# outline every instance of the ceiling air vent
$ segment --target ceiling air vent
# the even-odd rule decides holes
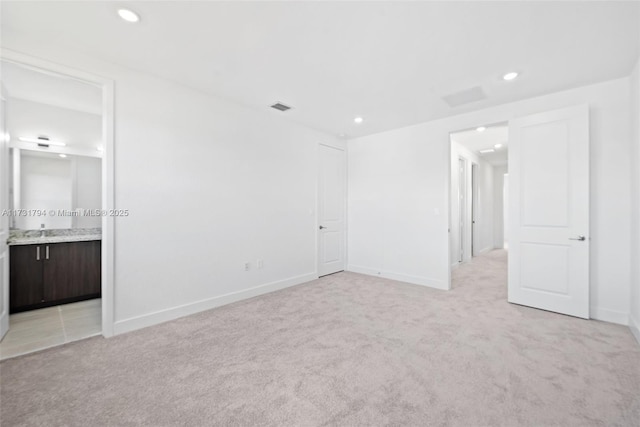
[[[279,102],[276,103],[270,106],[273,108],[283,112],[291,109],[293,107],[290,107],[286,105]]]
[[[452,108],[471,103],[483,100],[487,98],[482,88],[477,86],[469,89],[447,95],[441,98]]]

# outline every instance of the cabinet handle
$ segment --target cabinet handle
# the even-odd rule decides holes
[[[48,260],[49,260],[49,247],[47,244],[45,254],[45,259]]]
[[[36,248],[36,260],[39,261],[40,261],[40,248],[38,245]]]

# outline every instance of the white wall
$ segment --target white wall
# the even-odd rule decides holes
[[[348,270],[388,277],[443,289],[448,287],[449,264],[448,241],[449,166],[450,158],[449,132],[460,128],[443,130],[440,143],[431,144],[425,136],[431,129],[432,123],[404,128],[353,140],[348,145]]]
[[[445,289],[449,279],[448,219],[449,193],[449,132],[508,120],[514,117],[585,103],[590,104],[591,165],[591,317],[626,324],[628,320],[630,288],[630,163],[624,160],[630,151],[629,99],[629,77],[521,101],[356,139],[349,141],[349,268],[359,271],[378,272],[387,276]]]
[[[494,196],[493,167],[485,161],[479,162],[478,175],[479,186],[478,193],[478,209],[477,222],[479,221],[478,227],[479,231],[478,246],[476,250],[476,254],[487,252],[494,248]]]
[[[75,172],[74,175],[74,198],[73,209],[93,210],[101,209],[102,179],[102,159],[90,157],[78,156],[73,158]],[[73,218],[73,228],[97,228],[101,227],[101,218],[98,216],[79,216]]]
[[[632,244],[631,251],[631,287],[630,310],[630,325],[633,332],[640,343],[640,231],[640,122],[640,59],[636,64],[630,79],[631,107],[631,131],[633,136],[632,143],[633,148],[630,158],[630,165],[632,173],[632,184],[631,189],[632,209],[631,226],[632,226],[631,239]]]
[[[115,219],[115,332],[119,333],[160,322],[270,290],[305,282],[316,277],[316,223],[317,145],[321,142],[344,147],[344,143],[331,136],[284,120],[281,112],[266,110],[272,99],[265,100],[265,110],[255,111],[150,75],[123,68],[42,43],[30,43],[28,34],[3,42],[5,47],[115,80],[115,208],[130,210],[130,217]],[[254,269],[257,258],[264,259],[264,269]],[[251,262],[252,270],[244,271],[244,262]]]
[[[504,248],[504,200],[503,196],[504,180],[504,174],[508,173],[508,166],[494,166],[493,171],[494,212],[493,220],[494,218],[494,242],[493,244],[494,248]]]

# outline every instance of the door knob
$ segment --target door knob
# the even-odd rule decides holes
[[[321,225],[319,227],[320,231],[321,230],[326,228],[328,228]]]
[[[569,240],[573,240],[584,241],[586,240],[586,237],[581,235],[576,238],[569,238]]]

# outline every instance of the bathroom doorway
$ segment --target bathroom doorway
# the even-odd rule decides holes
[[[10,51],[2,51],[3,132],[4,175],[1,181],[8,213],[4,227],[8,230],[8,259],[3,264],[1,309],[3,317],[8,317],[8,331],[0,343],[0,359],[8,358],[95,335],[111,336],[113,328],[113,219],[103,214],[113,205],[113,83],[98,77]]]

